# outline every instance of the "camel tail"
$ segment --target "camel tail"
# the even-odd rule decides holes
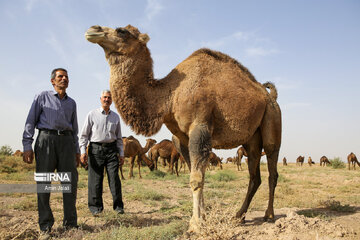
[[[264,87],[270,89],[270,97],[275,100],[277,100],[278,95],[277,90],[274,84],[275,83],[269,82],[267,82],[263,84]]]

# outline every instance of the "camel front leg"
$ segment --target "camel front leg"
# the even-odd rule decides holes
[[[121,165],[119,166],[121,177],[122,180],[126,180],[125,179],[123,175],[123,165]]]
[[[133,173],[133,169],[134,165],[135,157],[130,157],[130,165],[129,174],[129,178],[133,178],[134,177]]]
[[[141,157],[139,155],[137,156],[138,170],[139,178],[141,179],[142,178],[141,173],[141,168],[140,170],[141,166]]]
[[[198,125],[191,131],[189,139],[189,145],[191,165],[190,180],[190,186],[192,191],[193,197],[193,213],[192,217],[190,221],[189,231],[200,232],[200,225],[201,221],[205,218],[205,212],[203,192],[204,183],[206,166],[207,166],[209,154],[211,150],[211,138],[210,134],[206,125]]]

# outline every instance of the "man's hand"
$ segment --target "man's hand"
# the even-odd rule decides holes
[[[26,163],[31,164],[33,162],[34,156],[34,152],[31,150],[27,150],[29,151],[25,151],[23,154],[23,161]]]
[[[121,167],[124,163],[124,160],[125,158],[120,156],[119,159],[119,164]]]
[[[82,154],[81,153],[80,159],[82,166],[86,166],[88,162],[88,157],[86,153]]]
[[[79,167],[80,163],[80,154],[78,153],[76,153],[76,167]]]

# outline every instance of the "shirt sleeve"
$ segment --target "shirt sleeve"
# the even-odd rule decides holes
[[[120,157],[124,157],[124,151],[123,146],[122,135],[121,130],[120,119],[119,117],[119,121],[116,129],[117,142],[117,146],[119,153]]]
[[[86,153],[86,147],[90,138],[91,130],[91,126],[92,128],[90,121],[90,112],[86,117],[85,121],[80,134],[79,147],[80,145],[80,153],[82,154]]]
[[[76,153],[80,153],[79,147],[78,130],[77,112],[77,110],[76,104],[75,102],[74,107],[75,109],[73,115],[72,121],[73,135],[74,142],[76,149]]]
[[[40,95],[36,95],[34,99],[28,114],[25,125],[24,129],[22,142],[23,146],[24,152],[27,151],[32,150],[33,137],[35,132],[35,128],[39,120],[39,119],[41,112],[41,106],[39,98],[40,98]]]

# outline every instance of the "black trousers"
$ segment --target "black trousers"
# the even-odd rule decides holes
[[[36,173],[45,173],[57,171],[58,172],[71,172],[71,193],[63,193],[63,207],[64,211],[63,226],[76,226],[77,222],[76,201],[77,191],[78,173],[76,167],[76,147],[73,141],[73,136],[65,136],[53,135],[46,133],[40,131],[35,144]],[[38,203],[38,209],[40,230],[45,231],[50,230],[54,223],[54,219],[50,205],[50,193],[37,193]],[[36,182],[39,184],[50,184],[50,182]],[[64,182],[64,184],[69,184],[68,182]]]
[[[104,209],[102,195],[103,189],[104,167],[106,170],[110,189],[113,199],[113,209],[123,209],[123,205],[121,189],[121,184],[118,171],[119,171],[119,163],[118,152],[116,144],[106,147],[90,143],[88,151],[89,160],[88,179],[88,207],[92,213],[96,212],[100,212]]]

